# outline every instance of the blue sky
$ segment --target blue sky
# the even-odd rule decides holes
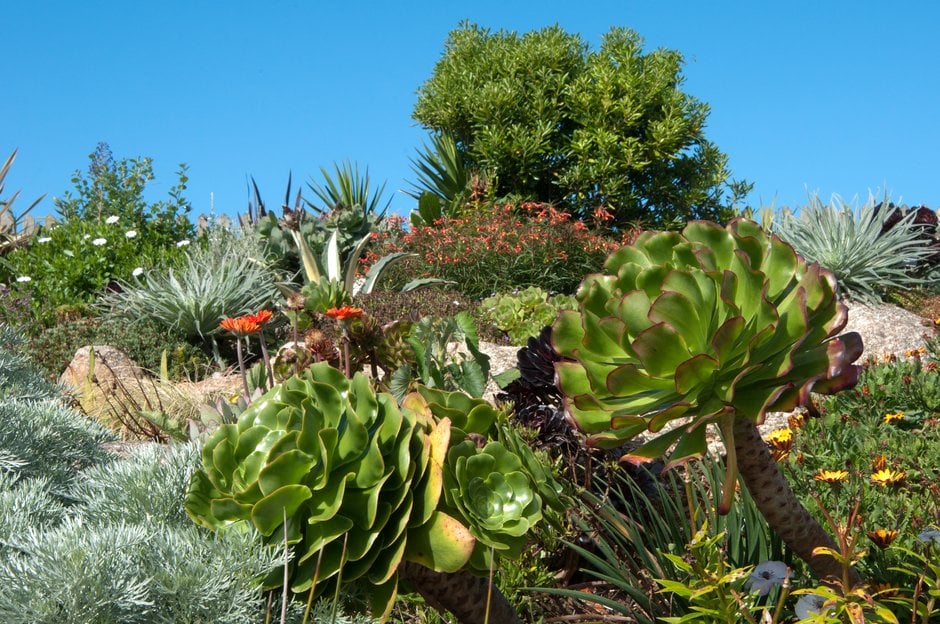
[[[527,31],[555,24],[595,45],[612,25],[633,28],[646,39],[647,50],[667,46],[686,56],[684,90],[712,106],[705,134],[729,155],[733,176],[755,182],[751,204],[803,205],[807,191],[849,198],[888,191],[894,200],[940,208],[940,123],[937,118],[940,83],[936,37],[940,6],[932,2],[755,2],[597,1],[363,2],[166,0],[162,2],[13,0],[0,3],[4,35],[0,108],[0,158],[19,148],[17,161],[7,178],[5,195],[22,189],[21,207],[44,192],[49,195],[36,213],[53,212],[50,198],[72,188],[70,179],[101,140],[109,143],[116,157],[152,156],[157,177],[151,192],[153,199],[165,197],[180,161],[190,165],[188,196],[196,213],[209,211],[211,192],[216,213],[243,211],[248,200],[247,175],[254,175],[269,205],[280,204],[289,170],[301,182],[337,161],[352,159],[385,186],[394,211],[407,213],[413,201],[399,192],[412,178],[409,161],[427,135],[411,118],[417,88],[430,76],[449,32],[466,19],[492,29]]]

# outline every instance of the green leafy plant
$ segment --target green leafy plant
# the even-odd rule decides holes
[[[187,379],[195,381],[206,377],[215,369],[210,355],[188,341],[185,336],[148,317],[138,319],[85,317],[41,329],[36,335],[29,337],[26,351],[42,372],[45,378],[53,380],[58,379],[73,358],[77,350],[84,346],[108,345],[120,350],[145,370],[158,373],[165,353],[168,379],[177,380]]]
[[[629,29],[615,28],[604,34],[599,49],[591,51],[582,38],[554,26],[521,34],[504,31],[494,32],[465,22],[449,34],[444,51],[430,78],[420,87],[413,115],[420,124],[436,133],[453,135],[458,153],[468,168],[489,175],[496,198],[514,194],[534,201],[557,203],[576,216],[588,219],[595,208],[605,205],[616,216],[610,225],[623,229],[638,221],[661,227],[695,218],[726,220],[736,199],[746,194],[749,185],[728,181],[727,156],[704,137],[708,106],[681,91],[683,55],[667,48],[644,53],[642,37]]]
[[[460,312],[455,316],[442,319],[431,317],[426,317],[415,323],[406,341],[411,347],[415,355],[415,365],[407,363],[393,373],[389,385],[391,391],[400,401],[416,382],[428,387],[454,391],[460,390],[474,397],[482,397],[489,375],[489,357],[479,350],[479,343],[472,317],[466,312]],[[463,353],[457,350],[462,347]]]
[[[706,454],[706,426],[718,424],[728,455],[726,480],[719,510],[728,511],[739,473],[768,522],[795,553],[809,563],[817,577],[841,576],[841,570],[829,556],[813,554],[817,547],[834,548],[833,541],[796,498],[755,429],[768,410],[787,410],[807,401],[809,392],[832,393],[855,384],[859,369],[851,364],[863,351],[860,336],[850,333],[836,337],[847,321],[846,309],[836,298],[834,276],[814,264],[810,266],[779,238],[769,237],[755,223],[738,219],[724,228],[710,222],[692,222],[680,233],[643,233],[632,246],[623,247],[608,258],[604,274],[588,276],[577,293],[581,311],[563,311],[554,326],[553,341],[563,360],[555,366],[568,414],[588,436],[588,444],[611,448],[648,431],[652,437],[624,457],[639,462],[665,455],[669,467]]]
[[[890,210],[876,210],[874,198],[870,196],[867,202],[860,208],[848,205],[836,195],[826,207],[816,194],[809,198],[809,205],[801,209],[798,217],[789,211],[782,212],[777,227],[778,234],[809,262],[817,262],[834,274],[844,295],[868,303],[880,302],[886,290],[892,288],[912,288],[923,282],[912,271],[919,264],[935,253],[920,235],[923,228],[915,223],[916,212],[912,212],[886,231],[886,221],[892,215]]]
[[[419,423],[412,412],[402,412],[388,395],[375,394],[363,374],[348,380],[338,371],[323,363],[312,365],[302,377],[292,377],[252,404],[240,417],[237,425],[223,425],[207,442],[202,453],[205,471],[195,472],[186,501],[187,513],[201,525],[216,530],[238,521],[249,521],[272,544],[285,539],[298,552],[290,565],[290,586],[294,592],[323,592],[326,586],[360,579],[373,585],[371,604],[376,615],[386,614],[397,589],[396,569],[403,556],[451,573],[464,566],[473,548],[473,539],[453,518],[435,510],[440,496],[440,467],[449,439],[449,427]],[[273,586],[280,585],[280,580],[268,579]]]
[[[506,333],[513,345],[525,345],[529,337],[538,336],[543,327],[553,324],[559,311],[566,309],[577,309],[577,302],[573,297],[566,295],[550,295],[538,287],[532,286],[518,292],[490,297],[483,300],[480,304],[483,316],[498,328]]]
[[[413,170],[417,177],[417,182],[412,184],[413,189],[409,194],[418,200],[418,209],[412,212],[409,219],[412,226],[433,226],[436,220],[444,216],[452,216],[458,214],[470,197],[470,189],[471,175],[465,164],[456,142],[449,133],[432,134],[430,145],[424,144],[417,157],[411,160]]]
[[[187,216],[191,206],[182,196],[186,182],[185,167],[181,168],[178,186],[171,188],[169,201],[148,203],[143,198],[145,186],[154,179],[150,159],[114,161],[106,144],[101,144],[90,158],[91,162],[87,176],[77,172],[73,180],[78,195],[67,193],[55,203],[61,220],[49,228],[40,228],[27,246],[5,255],[0,263],[0,280],[11,286],[14,295],[30,294],[33,303],[31,317],[37,322],[51,326],[58,307],[92,303],[112,280],[129,280],[137,269],[173,260],[193,238],[194,229]]]

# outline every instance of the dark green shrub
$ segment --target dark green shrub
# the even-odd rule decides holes
[[[420,87],[413,117],[430,131],[452,135],[465,166],[489,179],[494,197],[513,194],[538,201],[555,202],[575,215],[586,219],[597,206],[605,206],[615,214],[611,224],[623,228],[636,221],[665,228],[690,219],[728,220],[734,200],[747,192],[749,185],[730,181],[726,155],[705,137],[708,105],[681,91],[683,57],[678,51],[662,48],[644,53],[642,38],[634,31],[616,27],[603,35],[599,50],[591,50],[579,35],[566,33],[558,25],[522,34],[504,31],[493,32],[467,22],[451,32],[431,77]]]
[[[86,317],[46,328],[29,340],[28,352],[49,379],[57,379],[80,347],[92,345],[108,345],[119,349],[144,369],[154,372],[160,372],[162,353],[167,352],[168,373],[171,379],[202,378],[212,366],[211,356],[186,341],[181,334],[168,331],[156,322],[143,319],[133,322],[121,319],[103,319]]]

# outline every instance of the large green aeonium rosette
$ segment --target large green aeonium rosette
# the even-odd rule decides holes
[[[208,439],[203,450],[203,469],[193,476],[185,504],[188,515],[199,524],[214,530],[233,525],[253,525],[270,544],[282,544],[285,538],[295,554],[290,563],[290,587],[296,592],[307,591],[314,582],[316,594],[336,583],[363,579],[375,585],[371,592],[373,613],[380,617],[387,615],[397,590],[397,568],[404,558],[442,572],[454,572],[466,566],[476,541],[458,520],[438,510],[443,481],[442,468],[450,438],[450,421],[427,418],[411,409],[399,409],[391,395],[375,393],[367,377],[357,373],[351,380],[325,363],[312,365],[303,376],[290,378],[252,403],[235,424],[223,425]],[[271,578],[271,585],[280,585],[280,579]]]
[[[759,424],[768,410],[788,410],[807,401],[810,392],[829,393],[855,384],[859,369],[852,364],[862,353],[861,339],[855,332],[836,337],[848,321],[845,306],[837,300],[835,277],[815,264],[808,264],[778,237],[766,235],[753,221],[737,220],[724,227],[708,222],[692,222],[681,232],[645,232],[631,245],[614,252],[604,264],[605,273],[586,277],[577,294],[581,310],[562,312],[554,326],[553,343],[565,360],[556,364],[557,380],[565,396],[567,414],[588,437],[589,445],[612,448],[646,431],[654,435],[627,457],[640,459],[666,456],[670,466],[705,454],[707,424],[719,424],[727,448],[733,449],[732,423],[739,416]]]

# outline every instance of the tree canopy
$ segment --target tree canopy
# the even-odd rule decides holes
[[[730,214],[729,205],[749,190],[746,183],[730,181],[726,155],[703,136],[709,106],[680,90],[683,59],[679,52],[662,48],[645,54],[641,37],[630,29],[614,28],[604,35],[599,50],[591,50],[581,37],[554,26],[520,35],[504,31],[495,33],[467,22],[451,33],[431,77],[420,87],[413,117],[436,135],[447,134],[454,138],[466,165],[488,179],[496,196],[514,195],[561,205],[589,221],[599,206],[614,214],[613,226],[635,223],[667,227],[689,219],[725,220]]]

